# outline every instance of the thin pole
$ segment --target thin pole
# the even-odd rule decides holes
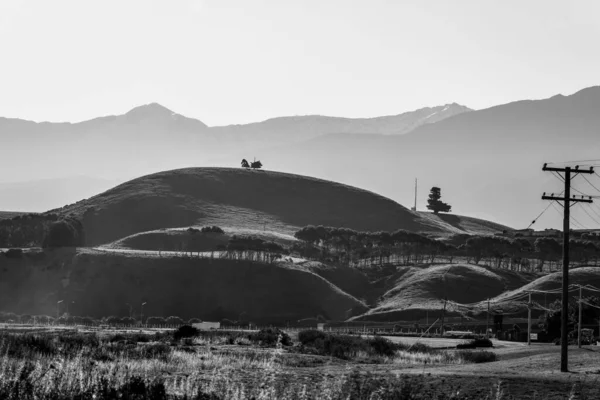
[[[578,348],[581,348],[581,344],[582,334],[581,330],[582,324],[582,288],[580,285],[579,290],[579,305],[578,326]]]
[[[414,209],[416,212],[417,208],[417,179],[415,179],[415,196]]]
[[[531,343],[531,308],[532,304],[531,297],[531,293],[529,293],[528,308],[528,344],[530,347]]]
[[[563,232],[563,257],[562,280],[562,299],[561,322],[561,372],[568,372],[568,298],[569,266],[569,249],[570,217],[571,180],[571,167],[566,167],[564,172],[565,184],[564,209]]]
[[[490,306],[490,300],[488,297],[487,304],[487,313],[486,330],[486,338],[489,338],[489,324]]]
[[[444,325],[445,313],[447,301],[447,298],[444,299],[444,304],[442,316],[441,321],[441,336],[443,336],[444,332]]]

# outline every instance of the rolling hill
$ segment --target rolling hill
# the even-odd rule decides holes
[[[138,233],[166,228],[213,225],[229,228],[263,230],[290,235],[305,225],[319,225],[343,227],[367,231],[393,231],[398,229],[442,235],[458,232],[460,224],[460,217],[445,216],[437,217],[412,212],[394,201],[371,192],[333,182],[302,176],[269,171],[223,168],[190,168],[163,172],[138,178],[93,197],[51,212],[79,217],[82,221],[85,229],[86,244],[91,245],[106,244]],[[488,222],[481,221],[481,229],[490,230]],[[506,228],[498,225],[498,231]],[[470,220],[473,229],[477,226]]]
[[[402,267],[398,269],[397,273],[388,279],[388,290],[382,295],[378,304],[363,315],[354,317],[355,320],[382,321],[388,321],[418,319],[424,318],[426,311],[434,311],[436,315],[442,309],[444,297],[453,302],[464,304],[480,302],[486,299],[523,286],[535,278],[535,274],[526,274],[480,266],[465,264],[451,264],[445,265]],[[455,312],[448,306],[448,315]]]
[[[315,318],[319,315],[328,319],[345,319],[347,310],[351,309],[358,313],[366,311],[365,305],[314,273],[284,263],[268,264],[240,260],[163,257],[104,253],[86,249],[28,253],[21,258],[7,258],[0,255],[0,310],[11,310],[19,314],[56,315],[58,299],[70,304],[70,312],[76,315],[99,317],[110,315],[128,316],[128,304],[137,305],[147,301],[143,314],[163,316],[176,315],[187,319],[195,317],[207,320],[238,319],[243,312],[246,318],[255,323],[284,323],[304,318]]]

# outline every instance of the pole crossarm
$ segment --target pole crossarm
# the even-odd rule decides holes
[[[568,170],[573,174],[585,173],[590,174],[594,174],[595,172],[592,166],[588,169],[579,169],[579,166],[573,167],[575,168],[570,167],[560,168],[548,167],[546,162],[542,169],[543,171],[554,172],[560,172],[564,173]]]
[[[573,203],[580,202],[589,203],[593,203],[593,201],[591,197],[589,199],[572,197],[569,198],[552,196],[548,196],[544,194],[542,197],[543,200],[565,201],[569,200],[568,201]]]

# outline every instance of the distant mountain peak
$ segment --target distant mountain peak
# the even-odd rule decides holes
[[[152,116],[156,117],[157,116],[166,116],[170,117],[177,114],[171,110],[157,103],[153,102],[148,104],[139,106],[132,109],[124,115],[132,116],[147,117]]]

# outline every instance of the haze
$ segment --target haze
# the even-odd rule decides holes
[[[40,121],[81,121],[102,115],[121,114],[138,105],[156,101],[186,116],[198,118],[210,126],[253,122],[276,116],[314,114],[355,117],[395,114],[423,107],[455,102],[479,109],[520,99],[549,97],[557,93],[570,93],[597,83],[600,60],[595,50],[600,31],[597,21],[600,4],[592,0],[571,2],[541,0],[524,2],[440,1],[259,0],[149,1],[4,0],[0,4],[0,43],[3,51],[0,69],[0,116]]]

